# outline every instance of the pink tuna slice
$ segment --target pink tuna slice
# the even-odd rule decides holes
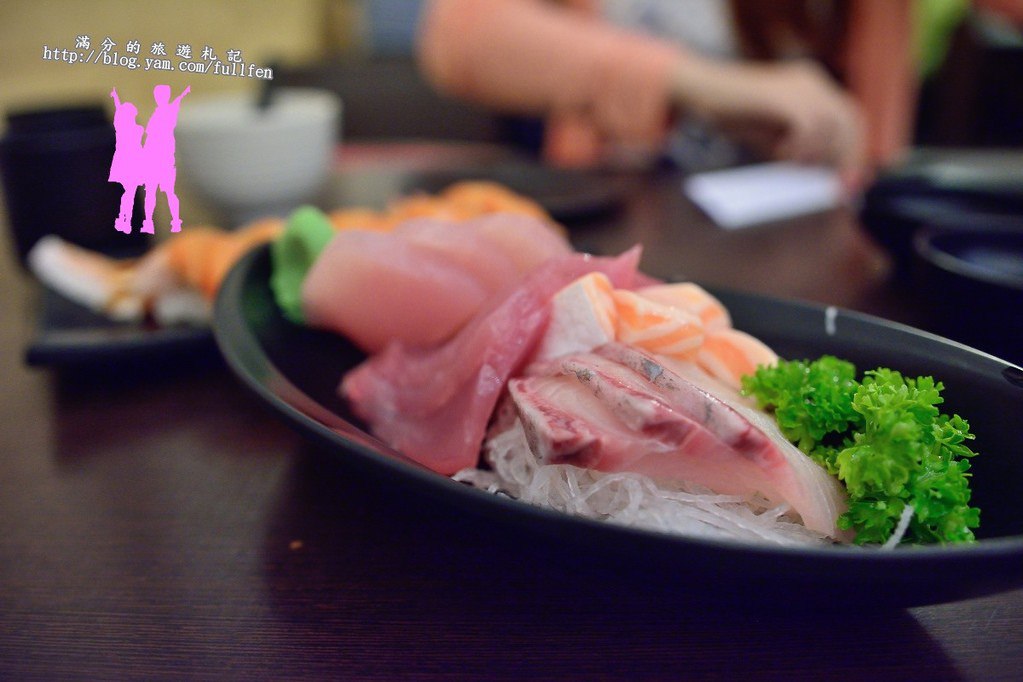
[[[457,223],[427,218],[409,220],[387,233],[351,230],[338,233],[315,262],[303,285],[303,311],[308,325],[343,334],[367,352],[377,352],[393,339],[415,346],[435,345],[447,340],[465,324],[489,301],[549,258],[571,253],[570,245],[544,222],[527,216],[494,215]]]
[[[564,251],[548,251],[545,256],[529,262],[527,266],[520,268],[510,253],[497,246],[487,234],[477,228],[475,222],[456,224],[446,221],[428,218],[420,218],[407,221],[397,226],[391,233],[393,238],[404,240],[414,247],[432,255],[471,275],[490,293],[496,293],[519,278],[547,258]],[[536,229],[549,232],[548,228],[541,226]]]
[[[718,396],[676,373],[651,356],[621,344],[609,344],[589,353],[579,353],[529,368],[528,376],[512,379],[508,390],[525,428],[532,450],[542,461],[573,464],[606,472],[631,471],[647,475],[656,480],[692,482],[725,494],[760,494],[774,504],[789,504],[808,528],[838,539],[848,539],[847,534],[837,529],[836,521],[847,505],[840,483],[776,432],[765,431],[760,420],[751,419],[749,406],[728,404],[728,396]]]
[[[395,337],[412,344],[439,343],[467,321],[491,294],[484,284],[464,269],[453,266],[448,260],[413,243],[387,234],[352,230],[337,234],[311,268],[303,284],[303,311],[308,325],[342,334],[368,352],[378,351]]]
[[[437,472],[448,475],[477,463],[486,427],[509,377],[525,363],[543,332],[549,316],[549,301],[556,292],[582,275],[594,271],[604,272],[618,288],[631,288],[646,280],[636,272],[641,250],[635,248],[614,259],[574,254],[552,258],[525,277],[521,284],[493,301],[449,341],[439,346],[419,349],[395,342],[344,376],[339,391],[350,403],[355,413],[369,424],[374,434],[405,454]]]
[[[475,231],[493,243],[495,249],[507,254],[521,273],[530,271],[553,255],[565,255],[572,252],[571,247],[566,239],[543,222],[531,217],[510,213],[495,213],[478,217],[470,221]]]

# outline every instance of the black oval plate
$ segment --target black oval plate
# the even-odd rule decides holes
[[[785,357],[815,357],[828,352],[852,360],[863,370],[884,364],[910,374],[931,374],[945,382],[946,408],[968,418],[975,433],[974,501],[982,510],[981,540],[974,545],[900,548],[891,552],[847,547],[777,548],[688,538],[625,528],[542,509],[462,485],[414,464],[366,432],[335,393],[342,374],[364,356],[343,338],[291,324],[282,317],[269,290],[270,249],[261,246],[237,264],[221,288],[214,315],[214,333],[223,354],[242,381],[302,433],[361,471],[381,476],[424,503],[440,501],[486,518],[503,537],[516,537],[526,543],[541,536],[558,538],[563,551],[592,556],[594,561],[627,561],[646,574],[668,576],[674,588],[743,605],[778,605],[835,608],[892,608],[938,603],[986,595],[1023,586],[1023,441],[1017,428],[1023,411],[1023,370],[991,356],[911,328],[844,311],[738,293],[717,292],[739,327],[763,339]]]

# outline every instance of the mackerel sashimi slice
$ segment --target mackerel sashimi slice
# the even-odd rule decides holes
[[[677,373],[651,355],[614,342],[590,352],[577,353],[529,367],[526,375],[511,380],[508,387],[532,451],[542,462],[572,464],[605,472],[634,471],[660,481],[682,481],[698,484],[723,494],[760,495],[772,504],[788,504],[810,529],[838,539],[845,535],[835,527],[838,516],[845,510],[845,496],[838,482],[802,452],[764,426],[747,404],[734,401],[727,391],[719,395]]]

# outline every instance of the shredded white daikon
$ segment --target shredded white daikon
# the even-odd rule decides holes
[[[915,512],[913,505],[906,505],[900,517],[900,519],[892,535],[881,547],[883,549],[893,549],[900,543],[906,532]]]
[[[602,520],[627,526],[703,538],[727,538],[783,545],[829,544],[831,540],[786,517],[788,506],[773,507],[765,500],[732,495],[723,495],[692,485],[663,486],[643,475],[632,473],[601,473],[569,465],[541,464],[530,450],[521,423],[516,420],[514,426],[489,439],[484,448],[484,456],[492,470],[466,469],[455,474],[454,478],[493,493],[502,493],[525,502],[588,518]]]

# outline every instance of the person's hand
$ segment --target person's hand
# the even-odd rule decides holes
[[[857,104],[819,67],[810,61],[800,61],[765,64],[718,63],[697,58],[687,58],[677,68],[673,87],[675,99],[684,111],[705,119],[718,129],[771,158],[832,165],[839,171],[847,188],[853,193],[865,182],[866,156],[865,127]]]
[[[110,96],[115,99],[117,99],[116,87],[115,87],[111,89]]]

